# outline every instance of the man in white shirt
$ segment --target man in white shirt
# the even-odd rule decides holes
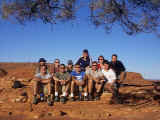
[[[114,70],[111,69],[108,61],[104,61],[103,65],[104,63],[104,69],[102,69],[102,72],[105,78],[106,82],[107,83],[103,86],[110,92],[113,93],[114,91],[114,86],[113,88],[115,81],[116,83],[116,72],[115,74]]]

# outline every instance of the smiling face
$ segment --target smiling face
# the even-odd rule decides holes
[[[42,74],[46,74],[47,72],[47,66],[41,66],[40,71]]]
[[[82,72],[81,71],[80,65],[75,65],[75,71],[78,73]]]
[[[117,56],[112,56],[112,62],[116,62],[117,60]]]
[[[104,65],[104,69],[107,70],[109,70],[109,64],[105,63]]]
[[[57,58],[54,63],[54,64],[57,68],[60,64],[60,62]]]
[[[64,65],[60,65],[60,72],[63,73],[65,72],[65,66]]]
[[[103,64],[104,59],[101,55],[98,59],[98,62],[101,64]]]
[[[95,71],[98,69],[97,64],[97,62],[93,62],[92,65],[92,70]]]

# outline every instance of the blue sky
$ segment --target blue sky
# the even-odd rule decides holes
[[[24,26],[11,22],[0,20],[0,41],[1,45],[0,50],[0,62],[37,62],[40,57],[45,57],[49,62],[53,62],[54,58],[59,58],[62,63],[66,63],[68,59],[72,59],[75,62],[82,53],[82,49],[88,49],[93,60],[97,60],[98,55],[103,55],[106,59],[110,60],[113,53],[117,54],[119,59],[123,62],[126,67],[127,71],[133,72],[137,72],[142,73],[143,77],[153,79],[160,79],[160,63],[159,65],[160,55],[159,53],[160,49],[160,38],[152,34],[142,34],[130,36],[126,35],[119,26],[115,26],[110,34],[106,34],[102,27],[96,28],[93,26],[85,19],[83,20],[79,19],[73,23],[60,23],[52,26],[48,24],[43,24],[39,22],[28,23]]]

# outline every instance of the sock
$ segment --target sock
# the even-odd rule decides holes
[[[55,96],[58,96],[58,92],[55,92]]]
[[[66,91],[65,93],[64,91],[62,96],[66,97],[64,96],[66,96]]]
[[[71,97],[74,97],[74,95],[75,94],[71,93]]]
[[[85,91],[84,96],[87,96],[87,93]]]

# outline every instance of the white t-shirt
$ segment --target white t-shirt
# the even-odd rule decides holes
[[[94,71],[90,68],[88,69],[87,69],[85,73],[87,74],[85,75],[90,75],[94,78],[101,78],[103,75],[102,71],[99,70],[95,71]]]
[[[47,79],[51,78],[51,76],[48,72],[45,76],[43,76],[39,73],[38,73],[34,76],[41,79]]]
[[[107,71],[106,72],[103,68],[102,72],[108,83],[110,83],[114,82],[115,79],[116,81],[116,76],[115,72],[111,69],[110,69]]]

